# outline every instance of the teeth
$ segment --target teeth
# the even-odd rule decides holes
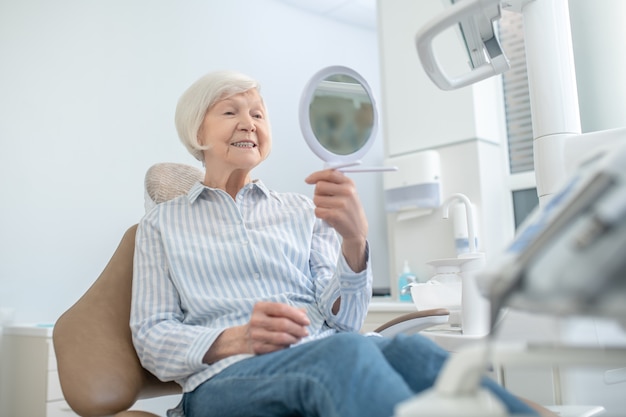
[[[234,143],[233,146],[245,148],[251,148],[255,146],[253,143],[243,142],[241,143]]]

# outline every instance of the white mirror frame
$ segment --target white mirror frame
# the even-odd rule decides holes
[[[331,66],[322,69],[315,74],[313,76],[304,88],[300,101],[299,114],[300,127],[305,140],[312,151],[325,162],[327,168],[357,165],[360,164],[360,159],[367,153],[374,143],[378,126],[378,113],[376,103],[370,87],[363,77],[358,73],[350,68],[342,66]],[[369,136],[362,147],[353,153],[343,155],[334,153],[322,146],[312,129],[309,107],[313,99],[316,90],[319,86],[321,82],[330,76],[340,74],[351,76],[360,83],[371,100],[373,111],[373,125]]]

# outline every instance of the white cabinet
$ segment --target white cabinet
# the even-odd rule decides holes
[[[381,59],[382,116],[387,156],[395,156],[465,141],[477,139],[498,143],[503,139],[504,113],[499,77],[494,77],[474,85],[451,91],[440,90],[427,76],[418,57],[414,41],[416,32],[430,20],[445,10],[442,0],[403,0],[385,1],[379,0],[377,4],[378,10],[378,31]],[[456,76],[469,71],[466,55],[457,33],[450,29],[437,38],[434,50],[438,60],[449,75]]]
[[[10,326],[3,329],[2,341],[3,345],[1,362],[2,370],[2,392],[0,396],[2,404],[0,410],[2,416],[19,417],[64,417],[77,416],[64,400],[59,380],[52,340],[52,328],[45,326]]]

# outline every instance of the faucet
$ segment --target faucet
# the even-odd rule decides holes
[[[449,207],[452,202],[456,200],[460,200],[465,205],[467,222],[468,234],[469,245],[470,253],[475,253],[477,252],[475,236],[474,223],[473,212],[472,205],[468,197],[460,193],[456,193],[451,195],[448,199],[446,199],[442,205],[442,216],[445,220],[449,218]]]

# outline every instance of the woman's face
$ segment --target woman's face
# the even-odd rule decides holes
[[[233,169],[251,170],[267,158],[271,149],[271,134],[265,107],[261,97],[255,88],[242,93],[238,94],[217,101],[207,112],[198,133],[198,139],[200,144],[209,148],[204,151],[204,158],[207,169],[214,167],[218,169],[228,168]]]

